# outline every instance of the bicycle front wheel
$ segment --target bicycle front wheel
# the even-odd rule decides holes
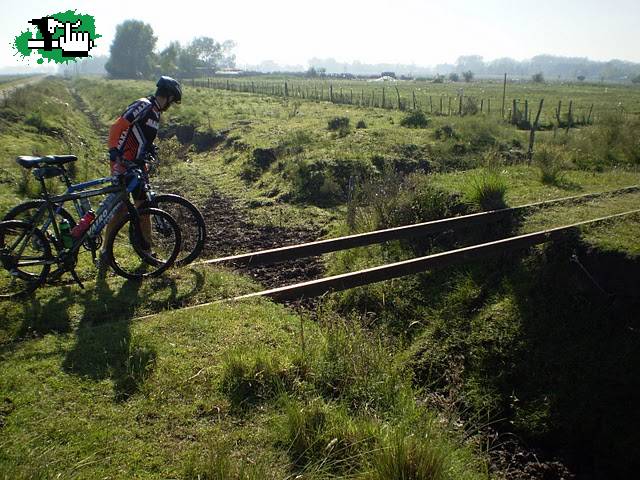
[[[0,271],[0,299],[13,299],[30,293],[45,282],[53,259],[49,242],[42,232],[27,222],[14,220],[0,222],[0,262],[2,267]]]
[[[172,265],[179,254],[181,243],[181,231],[176,221],[167,213],[161,210],[153,208],[144,208],[137,211],[139,216],[135,217],[129,213],[112,229],[110,237],[106,239],[107,252],[111,266],[117,274],[125,278],[135,280],[159,275]],[[138,229],[134,223],[138,217],[140,224]]]
[[[206,227],[204,219],[200,211],[193,204],[183,197],[173,194],[162,194],[154,196],[153,200],[144,203],[142,207],[155,207],[167,212],[177,221],[180,227],[182,236],[182,241],[181,250],[175,262],[176,266],[184,266],[194,261],[200,254],[205,246],[206,238]]]

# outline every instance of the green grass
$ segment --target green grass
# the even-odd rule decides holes
[[[448,114],[450,97],[452,111],[457,112],[459,108],[459,94],[462,89],[464,97],[475,99],[479,109],[481,99],[484,99],[484,111],[488,112],[488,106],[490,101],[492,115],[500,115],[502,105],[503,81],[448,82],[439,84],[422,81],[401,81],[389,84],[372,83],[360,80],[315,79],[303,80],[288,78],[279,79],[267,77],[228,79],[231,85],[250,85],[253,80],[257,85],[263,82],[283,87],[285,79],[293,96],[299,87],[302,91],[313,93],[316,88],[318,93],[323,90],[325,102],[329,97],[329,85],[333,85],[335,98],[340,102],[340,91],[349,100],[353,89],[354,103],[359,103],[363,92],[366,103],[371,102],[371,95],[375,94],[376,104],[381,104],[383,87],[385,88],[387,108],[397,108],[398,103],[395,88],[399,90],[402,103],[408,108],[413,107],[413,92],[416,97],[416,106],[429,113],[440,113],[440,98],[443,98],[443,113]],[[575,119],[586,117],[592,104],[594,105],[593,114],[596,118],[617,110],[623,105],[625,112],[636,114],[640,113],[640,91],[636,86],[626,85],[613,85],[565,82],[551,82],[540,84],[527,82],[517,83],[509,81],[507,86],[505,112],[510,111],[514,98],[519,101],[519,110],[524,110],[524,101],[528,99],[530,115],[535,115],[538,103],[542,97],[545,101],[541,117],[542,124],[555,121],[555,109],[562,100],[562,118],[566,119],[569,102],[573,102],[573,115]]]
[[[0,303],[0,429],[0,478],[66,477],[211,478],[321,478],[331,477],[396,478],[403,473],[419,478],[487,478],[485,424],[572,457],[584,438],[596,439],[593,450],[609,471],[625,473],[637,445],[632,429],[636,413],[617,397],[634,398],[638,348],[632,334],[634,313],[623,295],[609,304],[570,258],[595,246],[599,255],[638,254],[637,220],[585,229],[583,239],[536,249],[525,257],[412,276],[329,296],[312,319],[266,301],[219,304],[174,313],[166,309],[217,300],[259,289],[255,282],[227,271],[202,267],[172,270],[161,278],[139,284],[109,276],[99,282],[86,254],[78,267],[86,286],[47,286],[25,301]],[[499,172],[508,206],[638,184],[639,172],[634,166],[633,121],[620,124],[620,136],[604,125],[563,132],[538,132],[539,143],[557,149],[569,165],[560,183],[542,184],[537,167],[523,164],[521,156],[528,137],[495,117],[433,117],[425,130],[401,127],[403,112],[185,87],[185,103],[164,115],[162,129],[192,128],[199,135],[212,139],[221,130],[226,137],[209,150],[162,140],[168,159],[161,172],[162,184],[204,205],[214,189],[249,207],[250,218],[262,224],[317,226],[338,234],[430,220],[473,210],[462,200],[471,181],[485,169]],[[106,126],[133,100],[154,90],[152,82],[57,79],[46,85],[36,85],[0,113],[1,213],[21,199],[37,193],[12,162],[15,154],[84,152],[78,177],[107,170],[99,159],[105,149],[87,116],[78,111],[69,89],[74,87]],[[332,274],[457,246],[458,239],[446,235],[343,252],[330,256],[327,269]],[[640,199],[636,194],[536,211],[524,220],[520,231],[532,231],[634,208]],[[634,103],[636,92],[616,86],[606,96],[593,85],[573,89],[574,98],[604,106],[615,93]],[[560,85],[522,86],[518,93],[563,98],[570,90]],[[331,132],[327,122],[339,117],[365,121],[367,129]],[[339,196],[327,205],[300,194],[319,177],[317,192]],[[420,85],[418,102],[454,86]],[[496,237],[498,230],[472,231],[467,241]],[[500,85],[474,84],[465,87],[465,96],[485,87],[488,96]],[[577,147],[595,152],[586,164],[577,161]],[[353,193],[343,189],[350,176],[357,177]],[[151,313],[159,314],[141,321],[133,318]],[[247,170],[255,179],[242,179]]]
[[[0,352],[3,439],[0,472],[19,478],[54,475],[91,477],[122,476],[146,478],[174,476],[218,478],[283,478],[290,474],[304,473],[309,478],[324,478],[325,473],[367,473],[384,430],[413,417],[413,428],[428,427],[418,416],[431,414],[414,403],[411,389],[394,408],[366,400],[380,390],[377,379],[368,385],[366,397],[350,395],[348,401],[340,401],[322,386],[330,378],[325,375],[326,348],[342,348],[346,340],[335,340],[325,327],[295,315],[269,301],[215,305],[194,310],[161,314],[135,323],[128,319],[87,322],[65,333],[53,334],[4,346]],[[454,460],[458,457],[475,458],[471,446],[454,441],[445,430],[439,430],[438,446],[447,451],[447,464],[471,478],[481,478],[479,456],[473,466]],[[359,336],[349,341],[350,348],[369,349],[385,356],[391,355],[383,346]],[[366,377],[346,363],[332,366],[332,372],[347,371],[366,382]],[[389,370],[381,358],[376,368],[364,362],[358,368]]]

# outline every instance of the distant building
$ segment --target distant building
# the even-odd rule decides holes
[[[381,77],[391,77],[395,79],[396,79],[396,75],[395,72],[389,71],[385,72],[383,72],[381,73]]]

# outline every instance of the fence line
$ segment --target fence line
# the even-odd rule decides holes
[[[440,116],[498,115],[522,129],[529,130],[532,124],[528,99],[513,98],[511,102],[505,102],[506,95],[503,91],[503,98],[493,98],[494,102],[502,100],[503,106],[501,111],[492,110],[492,99],[466,95],[461,90],[457,95],[441,94],[434,104],[433,94],[423,98],[415,89],[408,90],[408,96],[403,96],[399,88],[394,84],[395,95],[389,95],[389,89],[384,85],[379,88],[369,87],[370,93],[363,87],[357,93],[350,84],[347,91],[342,85],[337,91],[331,81],[325,90],[326,82],[294,82],[287,80],[277,82],[273,81],[247,81],[232,79],[205,78],[188,80],[192,87],[217,89],[238,92],[305,100],[326,101],[330,103],[404,111],[409,110],[422,110],[430,114]],[[542,111],[542,116],[547,120],[546,125],[551,126],[552,119],[556,121],[556,126],[560,128],[569,128],[592,124],[597,115],[594,104],[579,107],[570,99],[568,109],[565,113],[560,100],[557,108],[553,108],[552,117]],[[620,106],[613,107],[598,107],[598,113],[616,112],[628,117],[640,113],[626,111]]]

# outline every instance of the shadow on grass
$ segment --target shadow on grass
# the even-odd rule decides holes
[[[85,310],[76,333],[76,343],[68,353],[63,363],[64,371],[99,381],[109,378],[113,380],[115,399],[119,401],[125,401],[139,390],[154,368],[156,354],[154,348],[131,338],[130,321],[135,314],[135,307],[140,302],[139,293],[141,282],[127,280],[118,291],[114,293],[104,279],[99,279],[94,290],[87,293],[84,299]]]
[[[521,339],[523,347],[513,358],[512,391],[517,393],[520,405],[513,406],[517,424],[528,437],[569,458],[579,478],[633,478],[640,467],[640,434],[637,427],[640,423],[640,336],[635,328],[640,317],[640,301],[639,297],[610,296],[600,290],[570,259],[576,242],[550,244],[542,259],[516,271],[510,281],[521,322]],[[607,277],[605,273],[591,270],[599,280]],[[618,276],[626,272],[617,269]],[[611,285],[607,281],[605,291]],[[639,272],[636,264],[635,275]]]
[[[43,302],[34,298],[24,301],[22,308],[23,311],[22,322],[14,337],[17,338],[27,338],[33,336],[40,336],[49,333],[66,333],[70,332],[72,328],[69,310],[76,302],[74,295],[70,287],[65,286],[61,288],[59,295],[51,295]]]
[[[194,278],[185,283],[192,285],[188,291],[180,293],[175,279],[167,277],[152,280],[152,293],[161,292],[163,297],[160,301],[149,298],[145,292],[141,292],[142,282],[127,280],[116,293],[105,280],[99,278],[93,290],[85,292],[83,297],[84,313],[76,332],[76,344],[68,353],[63,365],[67,372],[90,378],[98,381],[108,378],[113,380],[116,401],[125,401],[132,395],[138,392],[155,368],[156,349],[143,340],[132,336],[130,330],[131,320],[139,315],[138,308],[142,303],[146,312],[155,312],[184,305],[194,295],[203,289],[205,281],[203,273],[190,270]]]

